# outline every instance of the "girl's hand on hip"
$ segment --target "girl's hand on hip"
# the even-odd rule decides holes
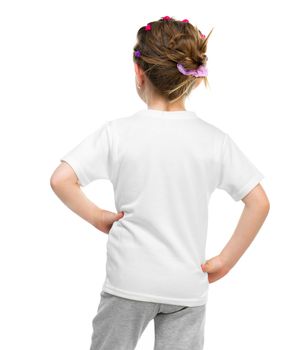
[[[124,216],[124,212],[122,211],[118,213],[116,213],[102,209],[101,209],[99,213],[97,218],[96,223],[94,226],[99,230],[107,234],[108,234],[111,229],[114,222],[119,220],[120,219]]]
[[[203,271],[208,273],[208,277],[209,283],[212,283],[226,275],[229,271],[229,270],[224,261],[220,255],[219,255],[207,260],[204,264],[200,264]]]

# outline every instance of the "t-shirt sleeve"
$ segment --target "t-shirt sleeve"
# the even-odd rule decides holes
[[[97,179],[110,179],[110,138],[108,122],[107,120],[102,126],[87,136],[76,146],[59,159],[61,161],[65,161],[72,167],[78,178],[80,185],[84,186]]]
[[[225,134],[221,152],[220,171],[220,176],[217,188],[225,190],[235,201],[238,201],[248,194],[260,181],[265,177],[242,151],[228,134]]]

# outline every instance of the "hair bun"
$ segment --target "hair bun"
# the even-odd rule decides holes
[[[191,92],[196,76],[203,76],[205,87],[207,84],[207,70],[206,65],[208,58],[206,54],[208,40],[212,31],[206,36],[188,21],[175,20],[173,17],[165,16],[160,20],[149,22],[152,30],[144,30],[144,26],[139,29],[137,33],[137,43],[134,47],[135,54],[133,56],[134,61],[140,66],[156,91],[170,102],[174,102],[184,95],[186,96]],[[188,74],[180,74],[176,64],[181,64],[186,72],[193,70],[198,70],[200,66],[203,66],[200,71],[192,76]]]

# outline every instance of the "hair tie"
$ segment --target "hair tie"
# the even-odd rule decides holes
[[[180,72],[184,75],[191,75],[195,77],[204,77],[208,75],[208,71],[206,67],[204,65],[200,65],[197,69],[191,70],[186,70],[181,63],[177,63],[177,67]]]

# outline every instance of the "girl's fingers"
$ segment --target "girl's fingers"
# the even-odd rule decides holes
[[[208,260],[205,264],[202,265],[202,268],[204,272],[212,273],[213,272],[217,271],[218,267],[217,264],[215,264],[212,260]]]
[[[203,264],[201,265],[202,269],[204,272],[213,273],[218,271],[222,269],[222,263],[218,256],[216,256],[208,260]]]

